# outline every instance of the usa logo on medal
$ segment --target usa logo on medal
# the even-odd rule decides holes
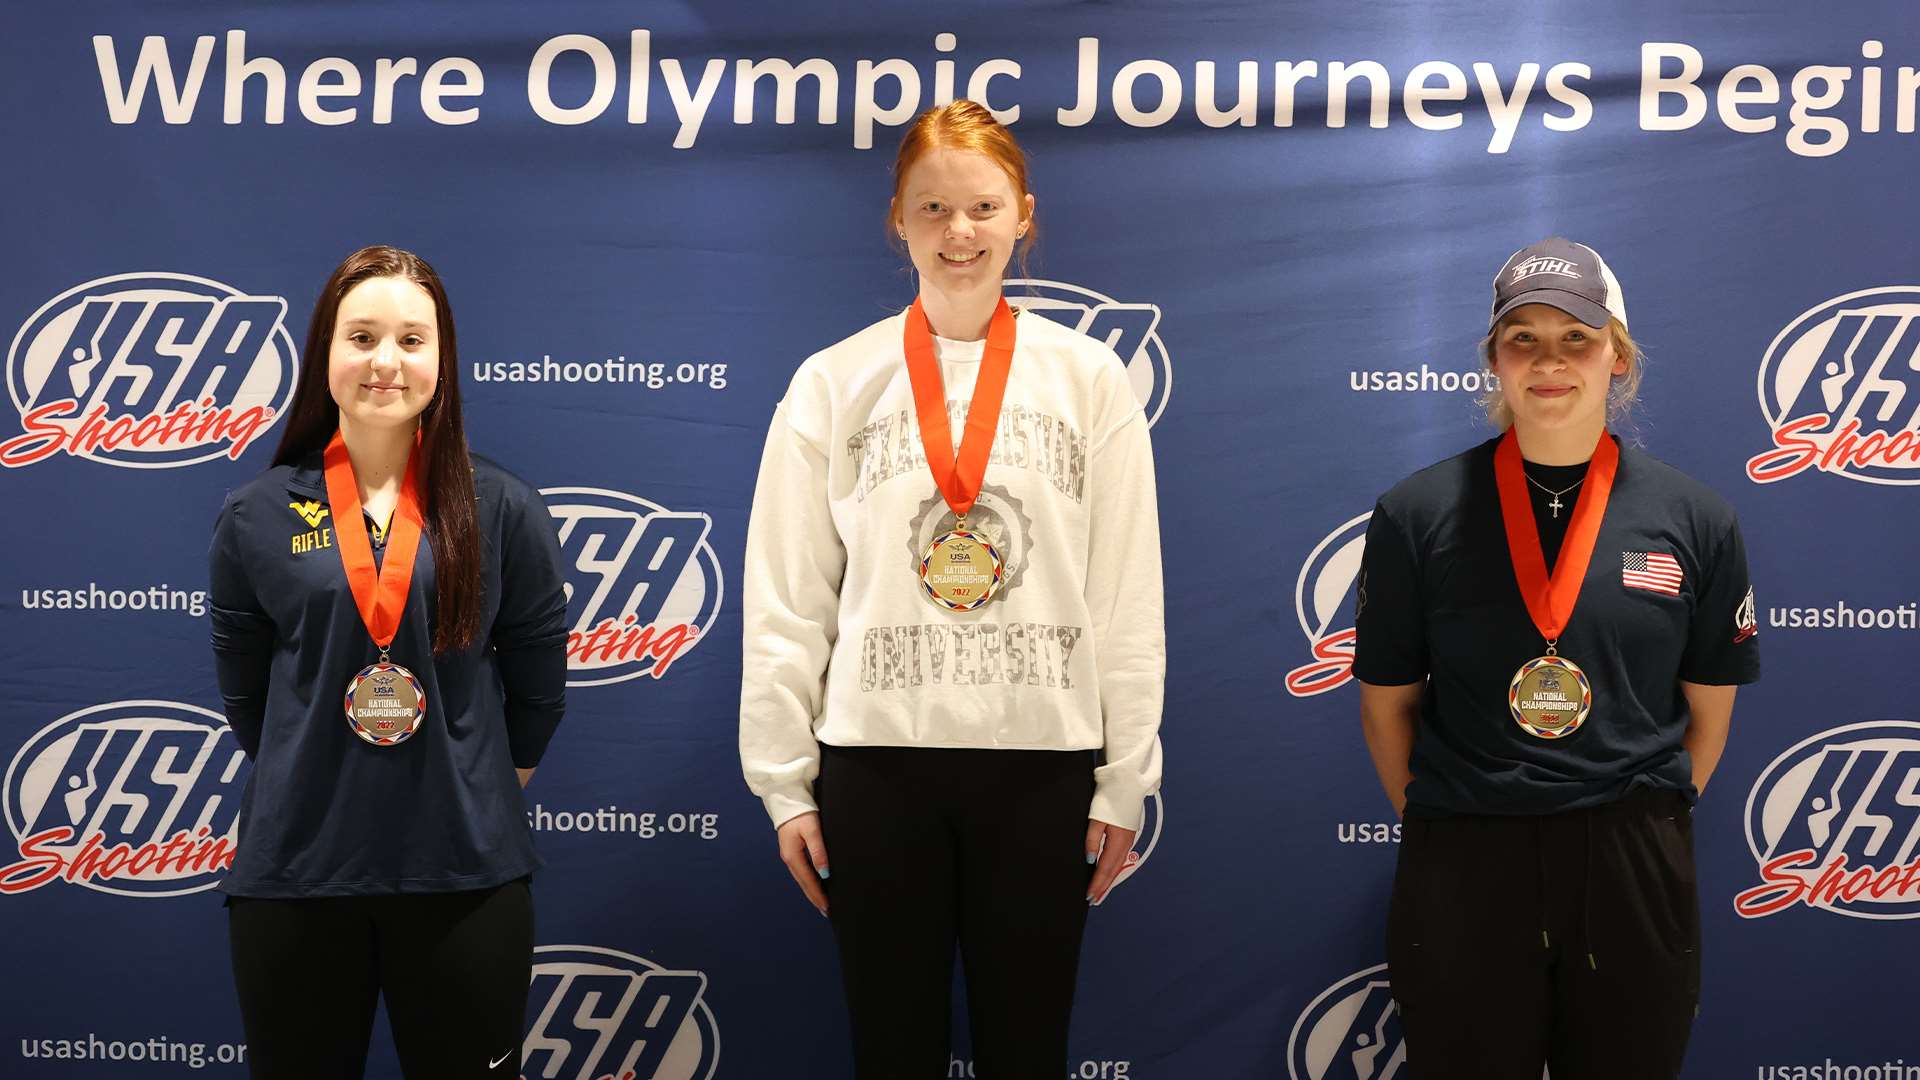
[[[704,999],[708,977],[697,970],[669,970],[641,957],[613,949],[586,945],[555,945],[536,948],[528,1001],[528,1027],[522,1045],[520,1076],[552,1080],[710,1080],[717,1074],[721,1041],[713,1014]]]
[[[7,767],[4,792],[6,820],[21,859],[0,870],[0,894],[28,892],[57,881],[124,896],[150,897],[183,895],[212,888],[232,864],[240,796],[245,782],[246,758],[220,714],[195,706],[166,701],[130,700],[91,706],[55,720],[29,738]]]
[[[1171,392],[1172,370],[1165,344],[1158,333],[1162,312],[1157,304],[1124,302],[1078,285],[1051,280],[1015,278],[1004,282],[1006,301],[1011,308],[1038,313],[1108,345],[1125,364],[1129,380],[1150,425],[1155,424],[1164,411]]]
[[[1764,770],[1752,790],[1746,806],[1746,837],[1762,882],[1735,896],[1734,910],[1744,918],[1761,918],[1800,906],[1857,918],[1886,920],[1920,918],[1920,721],[1886,720],[1839,726],[1812,736],[1779,755]]]
[[[296,387],[296,350],[283,320],[288,306],[283,297],[251,294],[209,278],[151,271],[103,277],[66,290],[37,309],[15,335],[7,357],[7,389],[20,418],[23,433],[0,442],[0,467],[24,467],[62,454],[120,467],[163,468],[187,466],[220,458],[238,459],[284,412]]]
[[[1920,410],[1915,409],[1915,372],[1920,369],[1920,285],[1866,289],[1836,297],[1801,314],[1773,339],[1761,364],[1758,383],[1760,405],[1771,432],[1773,447],[1749,459],[1746,473],[1754,483],[1774,483],[1812,469],[1868,483],[1888,485],[1920,485]]]
[[[1296,614],[1312,660],[1291,670],[1285,678],[1286,689],[1295,697],[1310,697],[1329,692],[1350,683],[1356,638],[1355,622],[1361,602],[1362,586],[1359,579],[1370,512],[1352,517],[1321,540],[1309,554],[1296,580],[1295,597]]]
[[[626,492],[586,487],[553,487],[540,491],[558,530],[570,623],[568,642],[569,686],[604,685],[646,676],[659,679],[704,639],[720,607],[725,589],[718,559],[708,539],[713,522],[706,513],[673,510]]]

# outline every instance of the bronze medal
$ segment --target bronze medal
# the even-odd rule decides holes
[[[406,668],[383,659],[364,668],[349,682],[345,698],[345,713],[353,732],[366,742],[379,746],[392,746],[406,739],[419,729],[426,712],[426,698],[418,679]]]
[[[1592,694],[1589,679],[1576,663],[1556,655],[1546,655],[1530,660],[1517,671],[1510,684],[1509,705],[1512,717],[1519,726],[1533,736],[1544,739],[1558,739],[1572,734],[1584,724],[1591,712]]]
[[[342,562],[359,614],[379,650],[379,660],[361,669],[349,682],[344,697],[345,715],[354,734],[373,746],[392,747],[419,731],[428,707],[420,679],[406,668],[391,662],[389,655],[408,597],[423,524],[417,477],[418,453],[410,455],[397,504],[386,531],[388,543],[385,564],[376,566],[350,457],[341,434],[337,430],[324,452],[325,480]]]

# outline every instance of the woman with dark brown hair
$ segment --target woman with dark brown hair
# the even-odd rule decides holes
[[[210,550],[212,641],[228,722],[253,764],[240,811],[238,851],[226,880],[232,958],[253,1077],[358,1077],[363,1071],[377,996],[384,995],[401,1064],[409,1076],[511,1076],[517,1067],[534,938],[529,874],[538,867],[520,793],[563,714],[565,611],[556,534],[536,490],[466,448],[460,408],[454,326],[442,281],[424,259],[387,246],[353,253],[322,288],[309,329],[304,366],[273,466],[225,500]]]

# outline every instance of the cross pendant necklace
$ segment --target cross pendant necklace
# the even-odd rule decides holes
[[[1573,484],[1558,491],[1551,490],[1529,475],[1527,479],[1541,490],[1553,497],[1548,506],[1552,511],[1552,517],[1557,520],[1560,511],[1564,505],[1560,500],[1560,496],[1569,492],[1584,482],[1584,476]]]

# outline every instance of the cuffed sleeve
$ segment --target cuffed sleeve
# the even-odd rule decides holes
[[[516,769],[536,768],[563,716],[565,707],[567,615],[557,531],[539,496],[530,489],[507,494],[500,560],[501,597],[490,638],[504,695],[504,714],[511,756]]]
[[[226,719],[243,751],[250,757],[257,755],[263,727],[275,639],[275,625],[264,610],[249,579],[243,558],[242,523],[238,504],[229,497],[217,519],[209,552],[210,641]]]
[[[775,412],[764,450],[750,514],[744,568],[742,686],[739,740],[743,772],[750,789],[761,798],[774,825],[816,808],[811,786],[819,771],[819,745],[814,736],[815,722],[824,709],[825,676],[835,640],[846,552],[831,515],[828,497],[828,460],[823,448],[792,425],[784,402]]]
[[[1142,824],[1144,799],[1160,787],[1163,756],[1158,735],[1162,714],[1165,672],[1164,605],[1155,472],[1145,416],[1134,403],[1132,414],[1092,450],[1089,474],[1086,599],[1095,647],[1104,740],[1104,762],[1095,771],[1095,793],[1088,817],[1135,831]]]

